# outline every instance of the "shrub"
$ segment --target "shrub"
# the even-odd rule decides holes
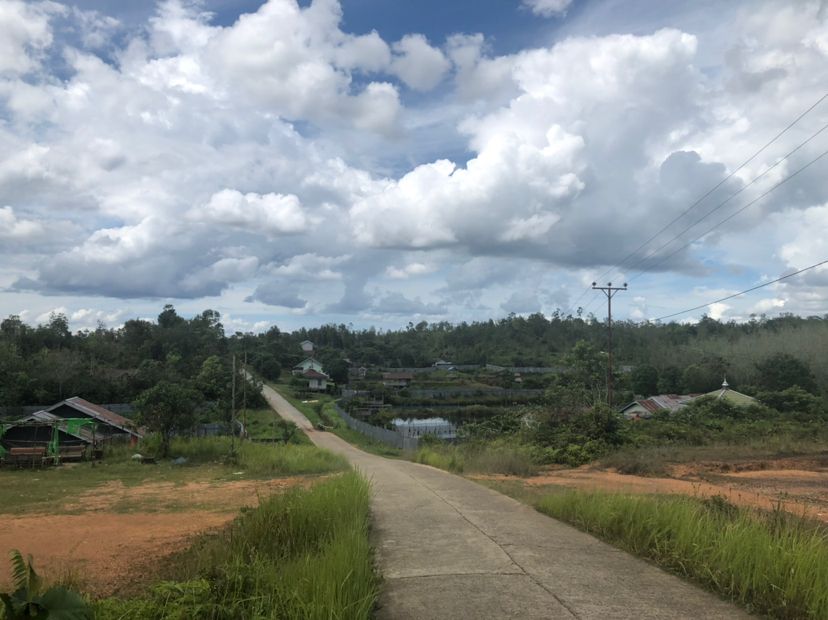
[[[39,576],[34,569],[31,556],[25,561],[19,551],[13,549],[10,553],[14,591],[10,593],[0,593],[0,600],[3,604],[3,620],[22,620],[30,618],[64,618],[68,620],[91,620],[93,616],[92,609],[79,595],[60,585],[45,589]]]

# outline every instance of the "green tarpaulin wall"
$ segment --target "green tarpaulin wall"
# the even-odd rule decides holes
[[[86,426],[93,426],[97,424],[97,421],[89,418],[66,418],[52,423],[52,435],[47,447],[47,454],[55,457],[59,456],[59,431],[63,431],[69,434],[76,435]],[[7,430],[18,425],[14,424],[0,424],[0,440]],[[3,457],[8,451],[0,444],[0,457]]]
[[[97,421],[87,418],[66,418],[54,423],[52,429],[52,437],[49,443],[47,453],[55,457],[59,456],[59,431],[61,430],[69,434],[77,435],[84,426],[91,426],[97,424]]]

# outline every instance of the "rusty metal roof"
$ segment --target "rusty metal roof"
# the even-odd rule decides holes
[[[322,379],[327,380],[331,378],[327,375],[316,371],[312,369],[308,369],[301,375],[304,377],[310,379]]]
[[[651,413],[655,413],[659,411],[666,410],[673,412],[686,405],[697,396],[694,395],[664,394],[634,401],[622,409],[622,412],[637,404]]]
[[[143,435],[135,429],[132,421],[101,406],[90,402],[78,397],[72,397],[54,405],[45,411],[50,412],[64,404],[96,419],[106,424],[124,431],[140,438]]]

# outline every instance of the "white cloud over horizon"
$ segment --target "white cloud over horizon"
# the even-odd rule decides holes
[[[199,3],[159,2],[150,20],[130,30],[114,15],[46,3],[7,1],[0,8],[0,254],[4,259],[0,314],[27,312],[32,319],[63,307],[78,325],[109,319],[124,306],[146,315],[169,299],[185,307],[216,306],[240,325],[311,325],[326,321],[398,324],[405,315],[460,321],[518,312],[569,310],[589,280],[620,261],[722,179],[822,95],[828,79],[828,16],[819,1],[742,3],[726,40],[717,29],[658,28],[639,34],[616,33],[567,35],[508,54],[496,55],[487,42],[498,33],[447,33],[443,41],[416,31],[388,41],[376,30],[352,33],[339,0],[271,0],[223,25]],[[682,293],[683,285],[704,281],[732,291],[828,257],[822,231],[828,223],[828,192],[820,182],[827,158],[714,232],[671,256],[676,249],[828,148],[824,133],[721,211],[642,263],[641,298],[618,311],[643,320],[668,301],[679,309],[704,303],[701,293]],[[828,270],[820,270],[765,295],[710,309],[725,318],[758,312],[828,313]],[[828,122],[828,100],[648,247],[658,247]],[[567,0],[525,0],[523,11],[554,24],[589,17],[590,6],[574,11]]]

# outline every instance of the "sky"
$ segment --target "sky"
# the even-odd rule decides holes
[[[747,320],[753,315],[828,314],[828,265],[721,304],[709,302],[828,259],[828,155],[828,52],[828,2],[769,0],[669,2],[654,0],[166,0],[157,2],[0,0],[0,318],[14,314],[35,325],[56,311],[66,314],[73,329],[116,327],[132,317],[154,318],[168,302],[188,317],[209,308],[220,312],[227,331],[291,330],[331,323],[394,329],[422,321],[468,322],[538,312],[605,314],[606,300],[590,283],[630,283],[613,301],[613,317],[643,322],[703,304],[673,320]]]

